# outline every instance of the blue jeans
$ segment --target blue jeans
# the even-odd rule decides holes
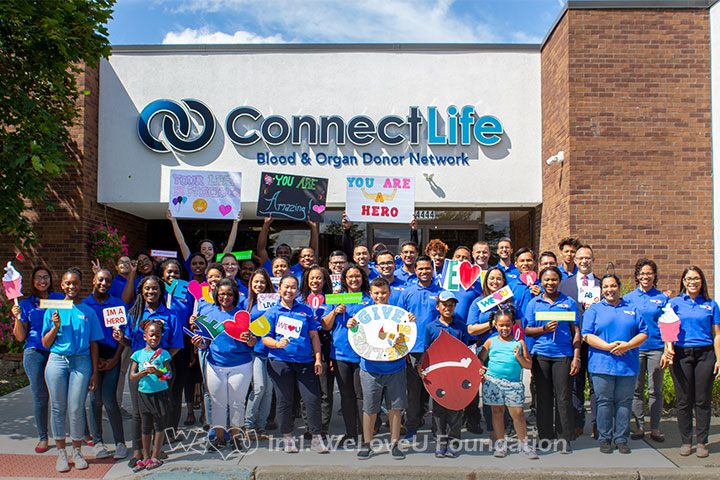
[[[632,403],[634,391],[638,376],[617,376],[605,374],[591,373],[592,380],[597,402],[597,426],[599,433],[599,440],[614,440],[616,444],[628,441],[632,411]]]
[[[253,388],[247,406],[247,410],[245,424],[247,428],[253,428],[264,429],[270,412],[272,400],[272,386],[267,367],[268,359],[253,355]]]
[[[45,369],[50,352],[33,348],[28,348],[24,350],[23,363],[24,369],[28,377],[33,395],[34,403],[34,415],[38,433],[39,441],[48,441],[48,415],[49,395],[45,379]]]
[[[66,432],[66,414],[69,413],[70,423],[70,435],[72,440],[81,441],[85,430],[85,405],[88,392],[88,386],[92,371],[90,355],[67,356],[54,353],[50,353],[45,372],[45,377],[49,391],[51,410],[51,420],[53,435],[56,440],[65,440]]]
[[[89,429],[94,443],[103,443],[102,417],[102,408],[105,407],[112,430],[115,444],[124,443],[124,433],[122,419],[116,397],[116,393],[120,372],[120,361],[111,370],[98,371],[96,390],[89,393],[90,406],[87,417]]]

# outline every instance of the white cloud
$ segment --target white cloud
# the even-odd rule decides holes
[[[542,37],[530,34],[526,32],[520,31],[511,33],[511,40],[513,43],[530,44],[538,44],[542,41]]]
[[[168,32],[162,40],[162,44],[256,44],[279,43],[287,43],[280,34],[273,35],[264,37],[248,31],[239,30],[232,34],[216,31],[212,32],[207,28],[195,29],[187,28],[179,32]]]

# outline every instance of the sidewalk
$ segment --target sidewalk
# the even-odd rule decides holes
[[[188,439],[165,447],[170,457],[160,469],[134,476],[125,459],[114,463],[112,459],[96,461],[88,457],[90,468],[84,471],[72,470],[64,475],[55,471],[56,449],[38,455],[33,452],[36,441],[31,390],[27,387],[0,398],[0,478],[93,478],[98,479],[139,478],[179,480],[199,475],[205,480],[225,478],[303,478],[317,480],[342,477],[346,479],[406,477],[417,478],[481,478],[491,475],[493,479],[514,478],[578,478],[611,479],[720,478],[720,419],[714,416],[709,446],[709,458],[681,457],[676,453],[680,445],[675,419],[664,419],[661,428],[667,438],[663,444],[639,440],[629,442],[633,452],[629,455],[599,453],[597,442],[585,434],[573,443],[574,452],[571,456],[539,448],[540,460],[530,460],[513,451],[505,458],[494,458],[490,449],[487,434],[476,435],[463,433],[464,451],[457,459],[437,459],[433,456],[435,445],[429,430],[430,419],[426,416],[426,428],[420,432],[418,445],[407,449],[407,460],[397,461],[384,451],[365,461],[357,460],[355,450],[337,450],[323,456],[305,449],[297,454],[281,453],[278,439],[249,444],[249,451],[244,454],[229,451],[205,453],[202,447],[202,437],[197,426],[193,430],[183,427]],[[338,435],[333,441],[338,441],[343,430],[341,417],[334,412],[330,431]],[[389,434],[384,426],[377,440],[384,443],[389,442]],[[104,421],[105,438],[111,438],[109,425]],[[130,424],[125,421],[125,437],[130,437]],[[131,404],[126,391],[124,402],[126,409]],[[85,456],[90,457],[91,449],[83,446]],[[341,405],[336,396],[335,411]],[[309,449],[309,442],[297,444]],[[301,437],[301,428],[295,432]]]

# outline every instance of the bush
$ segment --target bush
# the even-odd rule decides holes
[[[13,334],[14,322],[14,318],[11,311],[14,302],[6,300],[4,294],[4,288],[0,297],[0,345],[5,347],[9,353],[19,353],[23,351],[23,343],[16,341]]]
[[[91,258],[99,260],[101,267],[111,269],[116,264],[118,259],[124,255],[128,255],[128,247],[125,236],[120,236],[118,230],[109,225],[102,224],[91,232],[88,242],[90,249]]]

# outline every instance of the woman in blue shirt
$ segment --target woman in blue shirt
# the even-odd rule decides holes
[[[272,401],[272,389],[268,372],[268,349],[261,340],[254,345],[253,360],[253,387],[247,404],[245,422],[246,427],[250,430],[255,430],[258,439],[265,439],[265,429],[268,417],[270,413]],[[255,271],[249,279],[249,290],[247,298],[243,299],[240,308],[249,312],[251,322],[263,315],[266,311],[260,309],[257,299],[259,294],[275,293],[275,289],[267,272],[262,268]]]
[[[625,302],[620,296],[620,281],[616,275],[608,274],[601,279],[602,301],[592,305],[584,313],[582,329],[583,340],[589,345],[588,369],[597,399],[597,427],[599,432],[600,448],[601,453],[613,453],[612,440],[620,453],[626,454],[631,452],[628,443],[630,424],[632,399],[639,368],[639,357],[637,348],[647,339],[647,328],[642,318],[629,303]]]
[[[332,331],[332,341],[331,356],[341,396],[342,411],[346,432],[340,444],[344,445],[349,440],[356,442],[358,437],[358,433],[362,431],[361,415],[362,409],[362,390],[360,382],[360,357],[352,348],[349,343],[347,322],[361,309],[372,303],[369,293],[369,283],[367,275],[358,265],[350,264],[341,273],[341,293],[359,293],[363,296],[361,303],[340,304],[331,310],[322,319],[323,330]]]
[[[257,338],[248,331],[239,333],[239,340],[232,337],[228,332],[228,323],[226,329],[218,335],[207,345],[199,335],[195,335],[192,340],[195,346],[208,349],[206,372],[206,382],[212,401],[212,423],[215,430],[215,438],[210,441],[210,445],[217,450],[225,445],[224,433],[229,409],[230,431],[234,449],[242,452],[242,440],[240,434],[245,422],[245,402],[252,375],[252,352]],[[215,303],[208,313],[209,317],[221,323],[235,322],[234,315],[242,310],[238,307],[239,294],[236,281],[227,277],[219,282],[213,294]]]
[[[634,394],[632,410],[638,430],[630,435],[632,439],[640,439],[644,437],[645,431],[644,419],[645,415],[645,374],[647,371],[647,379],[650,413],[651,439],[657,442],[663,442],[664,438],[659,429],[663,403],[663,387],[664,369],[660,366],[664,347],[658,324],[658,318],[663,314],[663,309],[668,301],[668,297],[656,288],[657,280],[657,266],[655,262],[645,258],[641,258],[635,263],[635,277],[637,288],[622,298],[632,305],[645,322],[648,329],[648,338],[639,348],[639,369],[638,380]]]
[[[324,303],[324,296],[333,293],[330,273],[324,268],[314,264],[303,273],[301,281],[300,292],[303,303],[313,309],[316,319],[319,324],[329,307]],[[321,398],[322,435],[326,437],[331,419],[333,406],[333,394],[335,378],[331,365],[332,333],[321,328],[318,332],[321,345],[321,358],[324,368],[319,376]],[[318,302],[318,296],[322,296],[322,302]]]
[[[62,293],[52,292],[52,277],[50,272],[46,267],[38,266],[33,269],[31,276],[31,296],[23,300],[11,308],[15,319],[13,333],[16,340],[25,343],[24,347],[23,366],[28,377],[33,395],[34,407],[34,414],[39,441],[35,448],[35,453],[44,453],[48,447],[48,406],[49,396],[45,379],[45,369],[50,352],[42,344],[42,332],[45,309],[38,308],[41,299],[61,300],[65,297]]]
[[[697,445],[696,456],[703,458],[708,456],[707,442],[711,415],[711,404],[713,377],[720,375],[720,311],[716,302],[709,297],[705,277],[701,269],[694,265],[685,269],[681,277],[680,294],[670,300],[669,304],[680,319],[680,327],[677,342],[666,342],[663,365],[672,362],[670,371],[674,384],[676,396],[677,419],[682,443],[679,453],[684,456],[690,455],[692,448],[693,424],[693,407],[695,411]]]
[[[321,436],[320,391],[317,376],[322,373],[320,343],[318,335],[318,323],[312,310],[305,305],[295,302],[299,288],[297,277],[291,274],[287,274],[281,278],[279,286],[280,302],[268,310],[265,315],[270,325],[270,332],[263,338],[263,342],[269,349],[269,374],[275,386],[278,398],[276,417],[283,437],[285,453],[294,453],[298,451],[292,436],[293,423],[292,418],[295,386],[297,386],[304,401],[312,438],[311,448],[318,453],[327,453],[328,449]]]
[[[573,439],[574,428],[571,377],[579,371],[581,341],[577,305],[574,300],[561,293],[558,289],[562,274],[557,267],[550,267],[542,270],[539,277],[543,292],[538,296],[533,298],[527,305],[525,334],[533,339],[531,351],[533,361],[532,370],[536,392],[536,410],[538,435],[540,439],[552,439],[556,430],[560,430],[565,441],[564,454],[572,451],[570,443]],[[558,416],[553,423],[555,406],[557,405]]]
[[[89,466],[81,454],[81,446],[85,428],[85,404],[88,392],[95,389],[97,378],[98,354],[98,341],[104,338],[97,316],[91,308],[81,302],[81,273],[76,269],[69,269],[62,277],[61,289],[65,294],[65,299],[73,303],[72,309],[49,309],[45,311],[42,332],[42,343],[50,352],[45,371],[45,377],[50,396],[52,429],[58,451],[56,469],[62,473],[70,469],[65,448],[66,418],[69,412],[70,428],[73,450],[72,459],[76,469],[85,469]]]

